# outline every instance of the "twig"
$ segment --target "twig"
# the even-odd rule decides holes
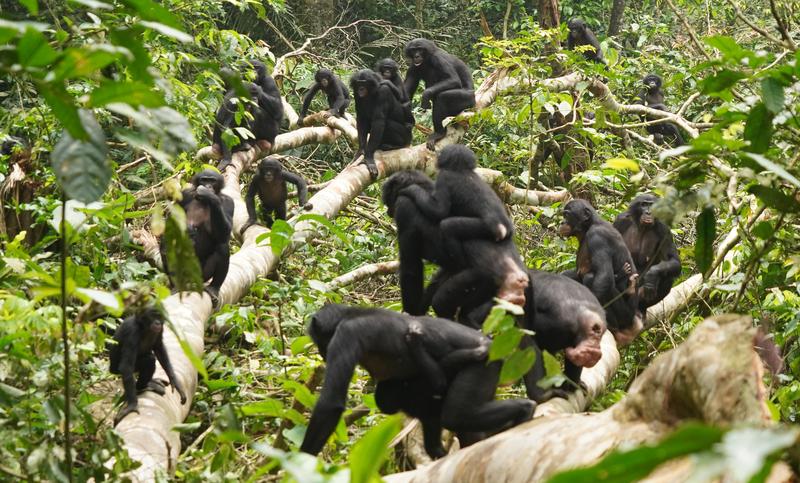
[[[347,286],[367,278],[378,275],[385,275],[395,273],[399,270],[399,261],[390,261],[386,262],[381,262],[364,265],[352,271],[339,276],[327,283],[328,290],[332,291],[342,287]]]

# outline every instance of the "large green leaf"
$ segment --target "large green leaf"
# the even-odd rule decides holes
[[[193,244],[187,233],[185,213],[179,205],[173,204],[165,223],[165,231],[162,241],[170,280],[177,291],[192,291],[199,292],[203,290],[202,275],[199,263],[195,253]]]
[[[748,157],[766,169],[771,171],[780,177],[789,182],[800,189],[800,181],[793,175],[781,166],[761,155],[756,153],[744,152],[744,156]]]
[[[768,76],[767,78],[763,79],[761,84],[762,92],[762,99],[766,107],[772,114],[776,114],[783,110],[785,101],[784,86],[777,80]]]
[[[489,360],[493,361],[507,357],[511,352],[515,350],[518,346],[523,334],[520,330],[515,327],[512,327],[496,335],[492,341],[489,354]]]
[[[28,28],[20,40],[17,45],[17,53],[20,64],[24,66],[42,67],[51,63],[58,57],[58,53],[51,47],[43,34],[32,28]]]
[[[705,79],[699,83],[702,94],[715,94],[729,89],[740,80],[746,77],[745,75],[739,72],[735,72],[730,70],[725,69]]]
[[[89,103],[89,107],[100,107],[112,103],[126,103],[134,107],[143,106],[152,108],[164,105],[165,101],[162,94],[146,84],[139,82],[124,82],[108,81],[103,83],[90,94]]]
[[[122,0],[122,3],[136,11],[140,15],[142,19],[161,23],[177,29],[181,29],[180,20],[167,9],[159,4],[151,0]]]
[[[747,191],[755,195],[766,205],[785,213],[795,213],[800,212],[800,205],[795,199],[779,190],[779,189],[758,185],[753,185],[748,187]]]
[[[81,77],[90,75],[108,65],[126,54],[130,55],[126,49],[109,44],[102,44],[93,46],[86,48],[69,48],[65,50],[63,55],[55,69],[55,78],[60,80]]]
[[[771,139],[773,132],[773,114],[769,112],[764,103],[759,103],[750,110],[746,124],[744,134],[744,138],[750,142],[750,151],[756,153],[764,153],[769,148]]]
[[[713,208],[706,207],[697,218],[696,229],[697,235],[694,249],[696,262],[701,273],[705,273],[710,267],[713,261],[713,244],[716,234],[716,221]]]
[[[380,481],[378,471],[387,453],[388,445],[402,427],[403,415],[396,414],[383,421],[368,431],[354,446],[350,454],[351,483],[367,483],[373,481]]]
[[[108,186],[112,175],[111,169],[107,160],[108,152],[103,131],[90,110],[80,110],[79,115],[81,123],[88,136],[86,141],[73,138],[70,133],[64,132],[53,150],[51,157],[51,165],[59,182],[67,197],[86,203],[100,199]]]
[[[509,384],[518,380],[530,371],[536,360],[536,353],[532,348],[528,347],[524,349],[516,351],[506,360],[503,363],[500,376],[500,384]]]
[[[73,138],[84,140],[89,138],[88,134],[84,128],[76,106],[73,99],[67,92],[62,83],[51,83],[40,81],[35,81],[39,92],[60,122]]]

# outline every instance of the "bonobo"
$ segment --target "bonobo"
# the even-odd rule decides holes
[[[674,281],[681,273],[681,262],[669,227],[655,218],[651,212],[652,205],[659,199],[654,195],[644,194],[636,197],[626,211],[617,216],[613,226],[618,230],[630,252],[639,275],[638,286],[639,309],[644,313],[645,309],[659,302],[670,292]]]
[[[325,93],[328,101],[330,115],[343,117],[347,108],[350,103],[350,96],[344,83],[331,71],[327,69],[319,69],[315,74],[315,82],[304,96],[299,118],[303,120],[306,116],[310,105],[317,92],[321,90]]]
[[[383,81],[388,82],[396,88],[395,94],[397,95],[399,100],[405,105],[411,103],[405,90],[403,80],[399,74],[399,67],[396,61],[390,58],[386,58],[377,62],[374,67],[374,71],[378,73],[382,77]]]
[[[219,290],[229,270],[230,251],[229,242],[231,233],[234,204],[232,199],[221,192],[224,185],[224,179],[219,173],[207,168],[193,177],[189,188],[183,190],[180,204],[186,214],[187,229],[192,242],[201,268],[204,281],[212,280],[205,290],[211,297],[214,304],[218,303]],[[169,274],[165,255],[162,251],[162,256],[165,272]]]
[[[435,411],[422,421],[425,433],[426,449],[433,458],[444,455],[439,439],[441,426],[457,432],[476,432],[501,430],[531,419],[535,403],[528,400],[493,400],[499,377],[500,362],[486,363],[489,340],[479,332],[443,319],[411,316],[383,309],[350,307],[330,303],[312,317],[309,333],[327,364],[322,390],[311,417],[300,451],[318,454],[336,426],[345,406],[347,391],[356,364],[361,364],[381,386],[385,381],[422,379],[430,383],[429,389],[419,397],[427,398],[417,403],[413,395],[406,394],[402,401],[392,401],[391,391],[380,391],[381,406],[420,413],[421,408],[431,409],[429,398],[436,394],[441,394],[441,411]]]
[[[513,225],[502,202],[497,195],[474,171],[476,167],[476,158],[474,152],[466,146],[455,144],[446,146],[438,155],[437,166],[439,172],[436,179],[435,188],[432,194],[419,186],[413,185],[402,190],[401,194],[412,198],[421,212],[433,220],[441,220],[440,227],[445,247],[461,265],[466,263],[460,241],[467,239],[478,238],[500,241],[511,237],[513,233]]]
[[[606,315],[598,300],[587,287],[563,275],[530,270],[530,283],[522,326],[534,332],[534,345],[528,340],[522,344],[531,346],[538,352],[533,368],[524,378],[528,397],[540,403],[553,397],[566,397],[580,386],[581,369],[593,367],[600,359],[602,355],[600,345],[603,334],[606,330]],[[552,354],[564,350],[565,367],[564,374],[570,381],[558,388],[547,390],[538,387],[537,382],[545,376],[545,369],[540,350],[546,350]]]
[[[371,70],[364,69],[354,73],[350,80],[350,84],[355,98],[359,149],[355,156],[356,160],[363,153],[363,161],[373,179],[377,178],[378,172],[374,157],[375,151],[398,149],[409,145],[412,138],[413,116],[409,120],[407,110],[393,93],[391,87],[382,82],[380,76]]]
[[[176,377],[163,342],[164,314],[156,307],[148,307],[137,314],[127,317],[117,329],[113,337],[117,344],[109,343],[107,347],[110,361],[110,372],[122,376],[124,389],[125,405],[115,417],[114,424],[118,424],[124,417],[133,412],[138,413],[138,392],[149,390],[161,395],[165,394],[164,382],[152,379],[155,369],[155,361],[159,362],[166,373],[169,383],[179,393],[181,404],[185,404],[187,398],[180,383]],[[138,372],[138,380],[133,376]]]
[[[463,61],[439,48],[430,40],[419,38],[410,41],[405,47],[405,54],[409,61],[409,66],[404,83],[407,96],[411,100],[421,80],[425,85],[420,104],[423,109],[428,109],[433,105],[432,117],[434,132],[428,137],[427,148],[433,150],[436,143],[445,136],[446,130],[443,125],[445,117],[454,116],[475,105],[474,86],[470,70]]]
[[[657,74],[650,74],[644,77],[643,82],[645,87],[639,94],[640,100],[637,102],[653,109],[669,112],[669,110],[664,102],[664,95],[661,90],[662,80]],[[663,144],[665,139],[675,146],[685,145],[685,141],[677,126],[673,123],[668,121],[645,126],[648,133],[653,135],[656,143]],[[657,120],[647,115],[646,119],[649,121]]]
[[[298,204],[305,209],[312,208],[306,203],[307,197],[307,185],[304,179],[299,175],[284,169],[282,165],[276,158],[266,158],[260,162],[246,194],[245,200],[249,218],[241,230],[242,234],[257,221],[255,201],[256,195],[259,198],[266,226],[271,227],[273,223],[273,213],[276,219],[285,220],[287,212],[286,205],[288,194],[286,183],[293,183],[298,189]]]
[[[580,282],[592,291],[605,310],[608,326],[619,344],[626,344],[633,340],[642,328],[641,314],[637,312],[638,300],[635,291],[630,291],[630,284],[635,282],[637,275],[632,269],[635,265],[621,235],[610,223],[602,219],[587,201],[576,199],[568,202],[564,207],[563,214],[564,219],[559,229],[560,235],[564,237],[574,236],[578,239],[579,245],[576,261],[576,269],[562,272],[567,276]]]
[[[262,151],[269,151],[274,144],[283,116],[283,106],[279,90],[273,78],[267,74],[266,67],[261,61],[250,61],[256,73],[254,82],[236,82],[231,71],[226,71],[223,76],[226,81],[226,92],[221,105],[217,113],[212,137],[213,141],[212,148],[215,155],[222,157],[217,169],[223,171],[231,162],[232,152],[248,150],[252,144],[242,135],[238,129],[234,129],[234,133],[239,139],[239,144],[230,148],[222,139],[222,133],[231,127],[245,128],[251,132],[255,143]],[[245,114],[237,121],[238,104],[242,95],[247,103],[243,106]],[[236,88],[240,85],[243,90],[239,92]]]
[[[590,46],[594,49],[587,49],[582,52],[584,56],[587,60],[607,65],[607,61],[604,57],[600,44],[595,35],[585,22],[581,19],[577,18],[573,18],[568,21],[568,25],[569,33],[567,39],[567,46],[569,50],[573,50],[579,46]]]
[[[431,302],[438,316],[445,318],[453,318],[459,313],[458,321],[474,328],[479,328],[492,305],[495,295],[518,305],[524,304],[528,275],[511,236],[497,243],[491,240],[473,239],[461,240],[466,261],[465,265],[455,260],[450,252],[443,246],[439,221],[424,215],[411,198],[399,194],[404,188],[414,185],[430,194],[434,192],[434,182],[421,171],[402,171],[392,175],[383,185],[382,200],[397,226],[400,266],[400,284],[404,311],[413,315],[424,315]],[[439,265],[442,269],[423,296],[424,280],[424,259]]]

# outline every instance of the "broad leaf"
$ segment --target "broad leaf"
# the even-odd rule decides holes
[[[32,28],[28,28],[23,36],[17,45],[17,53],[18,59],[21,65],[26,66],[40,67],[48,65],[58,57],[58,53],[51,47],[43,34]]]
[[[773,115],[769,112],[764,103],[759,103],[751,109],[748,117],[744,133],[744,138],[750,142],[750,151],[756,153],[765,153],[769,147],[773,131]]]
[[[86,141],[73,138],[71,134],[65,132],[54,148],[51,158],[51,165],[59,182],[67,197],[86,203],[100,199],[108,186],[111,179],[112,173],[107,158],[108,152],[103,131],[95,119],[94,114],[88,110],[80,110],[79,114],[81,123],[88,136]]]
[[[696,228],[697,236],[695,244],[695,258],[698,268],[701,273],[705,273],[710,268],[713,261],[713,244],[716,234],[716,221],[713,208],[706,207],[697,218]]]
[[[768,76],[767,78],[763,79],[761,84],[762,92],[762,99],[766,107],[772,114],[776,114],[783,110],[785,102],[784,86],[777,80]]]
[[[489,360],[492,361],[498,360],[506,357],[517,348],[522,337],[522,332],[514,327],[512,327],[495,336],[491,344],[489,356]]]
[[[387,454],[388,446],[392,439],[401,429],[404,416],[397,414],[386,419],[371,429],[354,445],[350,455],[350,461],[351,483],[367,483],[371,481],[380,481],[378,471]]]
[[[140,82],[124,82],[108,81],[103,83],[90,94],[89,103],[90,107],[100,107],[112,103],[126,103],[135,107],[141,106],[153,108],[163,106],[165,102],[161,93],[155,90],[150,86]]]
[[[800,203],[790,196],[777,189],[760,185],[753,185],[748,187],[747,191],[755,195],[766,205],[785,213],[795,213],[800,212]]]
[[[500,376],[500,384],[509,384],[518,380],[530,371],[536,360],[536,353],[532,348],[528,347],[524,349],[516,351],[503,363]]]
[[[728,90],[740,80],[746,77],[744,74],[725,69],[705,79],[699,83],[702,94],[713,94]]]
[[[165,232],[162,238],[162,248],[166,261],[166,271],[174,288],[179,291],[192,291],[199,292],[203,290],[202,272],[191,240],[187,233],[185,213],[179,205],[173,204],[165,223]]]

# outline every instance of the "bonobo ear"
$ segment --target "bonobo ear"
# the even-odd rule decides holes
[[[590,207],[588,206],[583,206],[581,212],[582,217],[582,221],[588,221],[590,220],[592,216],[592,212]]]

